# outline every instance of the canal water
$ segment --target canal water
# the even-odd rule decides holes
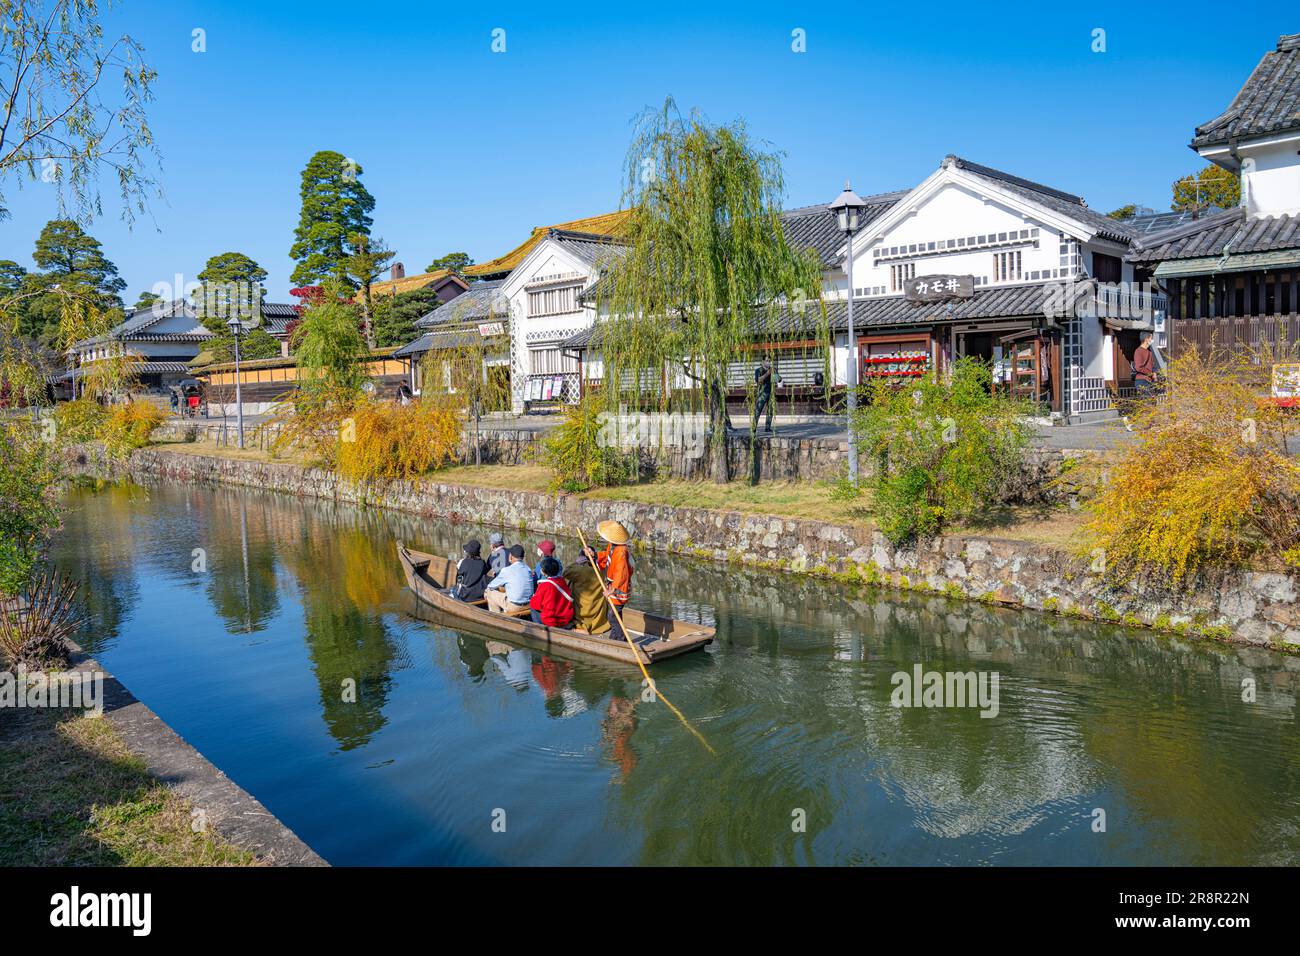
[[[637,558],[636,605],[717,625],[718,639],[707,651],[655,665],[656,681],[717,751],[711,755],[660,702],[644,701],[640,672],[617,664],[547,655],[464,633],[417,606],[398,569],[394,543],[448,555],[483,528],[239,490],[124,486],[75,492],[55,557],[82,583],[91,620],[83,643],[145,703],[333,864],[1295,864],[1300,861],[1300,659],[1268,651],[1170,639],[1123,628],[749,571],[647,553]],[[894,707],[898,675],[915,669],[998,677],[997,708]],[[560,539],[561,558],[577,553],[573,540]]]

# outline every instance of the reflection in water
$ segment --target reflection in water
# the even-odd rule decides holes
[[[637,602],[648,610],[716,625],[719,639],[708,651],[656,665],[656,676],[719,752],[710,757],[661,706],[643,699],[640,673],[616,663],[543,653],[464,633],[406,592],[394,555],[395,540],[448,555],[481,529],[229,489],[124,489],[75,493],[58,560],[85,584],[94,621],[85,642],[161,715],[334,863],[1085,863],[1295,863],[1300,852],[1300,739],[1295,722],[1300,660],[1259,649],[1198,644],[1107,626],[648,556],[639,563]],[[920,663],[928,670],[997,671],[1001,682],[999,715],[983,720],[976,709],[893,709],[890,676]],[[509,811],[508,837],[488,826],[497,807]],[[207,549],[207,574],[191,572],[191,552]],[[1257,703],[1240,699],[1246,678],[1257,683]],[[1107,832],[1090,828],[1096,808],[1106,810]],[[577,552],[576,542],[560,541],[561,556]]]
[[[275,551],[270,546],[273,530],[267,526],[268,514],[264,509],[253,509],[253,522],[251,527],[247,500],[223,497],[210,501],[197,501],[194,510],[207,547],[205,559],[209,565],[207,592],[214,609],[232,634],[242,633],[249,634],[263,630],[279,609]]]

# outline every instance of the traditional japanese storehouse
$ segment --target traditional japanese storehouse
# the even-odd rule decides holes
[[[1175,357],[1190,348],[1206,352],[1215,346],[1251,353],[1281,349],[1300,340],[1300,34],[1280,37],[1275,48],[1263,56],[1225,112],[1197,128],[1189,146],[1207,160],[1241,176],[1241,205],[1139,237],[1127,259],[1137,270],[1149,270],[1169,294],[1170,349]]]
[[[501,292],[504,279],[471,281],[467,292],[438,307],[416,322],[422,333],[418,339],[396,350],[392,356],[405,364],[407,384],[415,397],[424,393],[428,373],[438,375],[440,379],[430,384],[435,388],[451,388],[451,360],[436,363],[438,368],[431,370],[429,356],[467,348],[477,349],[509,333],[509,304]],[[493,393],[509,394],[510,350],[508,346],[487,348],[483,353],[483,375],[504,379]]]
[[[1134,284],[1135,270],[1123,261],[1133,239],[1129,226],[1094,211],[1078,196],[950,155],[933,174],[913,189],[867,197],[851,252],[828,204],[785,212],[782,225],[792,244],[817,250],[823,261],[823,303],[830,323],[831,382],[819,382],[817,305],[790,306],[775,337],[756,344],[774,355],[782,384],[775,397],[787,407],[802,411],[822,403],[825,389],[841,395],[856,360],[860,383],[879,378],[901,380],[937,369],[942,375],[959,357],[972,356],[992,363],[996,384],[1065,418],[1106,414],[1131,381],[1118,361],[1119,340],[1162,322],[1163,298]],[[595,384],[601,376],[598,328],[588,328],[566,340],[563,347],[583,357],[584,379]],[[853,255],[855,342],[849,342],[846,256]],[[743,390],[754,365],[738,361],[730,382],[734,392]],[[598,301],[598,285],[585,298]]]
[[[139,392],[163,395],[168,388],[189,377],[188,364],[200,353],[203,343],[213,336],[199,321],[193,308],[183,299],[129,312],[124,320],[104,335],[76,343],[70,350],[70,369],[61,380],[72,385],[70,392],[76,392],[76,383],[82,376],[84,367],[94,362],[126,355],[139,360],[131,364]]]

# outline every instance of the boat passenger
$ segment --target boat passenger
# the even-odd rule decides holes
[[[491,610],[506,613],[531,610],[529,602],[534,592],[534,587],[532,571],[524,561],[524,551],[522,545],[515,544],[508,551],[508,565],[489,581],[485,595]]]
[[[590,562],[584,554],[565,574],[565,578],[575,602],[576,618],[576,625],[589,634],[600,634],[608,630],[607,613],[607,604],[605,600],[601,574]]]
[[[539,581],[530,602],[533,621],[551,627],[570,628],[575,614],[574,601],[567,582],[562,575],[559,563],[555,558],[547,556],[539,563]]]
[[[535,583],[539,583],[545,577],[542,568],[547,558],[554,560],[559,569],[556,573],[563,574],[563,565],[555,556],[555,545],[553,541],[543,540],[538,543],[536,550],[538,561],[534,574]]]
[[[480,557],[481,543],[476,539],[472,539],[463,546],[464,556],[457,564],[456,577],[451,595],[460,601],[473,602],[483,599],[487,577],[487,563]]]
[[[630,534],[622,524],[612,519],[598,524],[598,535],[607,542],[606,550],[598,553],[589,547],[585,549],[588,556],[603,573],[607,579],[606,593],[609,606],[607,613],[611,640],[625,640],[618,616],[630,597],[633,566],[628,545]]]
[[[504,543],[503,535],[499,532],[492,532],[489,539],[490,551],[487,561],[489,569],[488,578],[491,579],[508,565],[508,551]]]

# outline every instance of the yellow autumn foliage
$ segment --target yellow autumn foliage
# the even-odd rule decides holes
[[[155,404],[145,401],[130,401],[112,407],[100,427],[100,438],[110,455],[120,458],[148,444],[154,432],[165,420],[165,413]]]
[[[416,402],[405,406],[381,400],[366,400],[357,403],[340,425],[335,455],[338,473],[354,481],[414,478],[455,459],[460,441],[462,425],[461,416],[453,409],[431,403]]]
[[[1169,364],[1163,400],[1140,402],[1130,418],[1136,440],[1093,464],[1099,490],[1091,500],[1088,549],[1102,549],[1107,572],[1123,578],[1157,575],[1176,585],[1205,566],[1292,562],[1300,551],[1300,466],[1287,454],[1286,441],[1298,431],[1294,417],[1263,399],[1246,374],[1248,362],[1217,352],[1205,359],[1193,352]]]

